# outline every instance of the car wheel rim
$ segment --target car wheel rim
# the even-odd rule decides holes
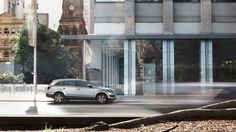
[[[106,101],[107,100],[105,95],[99,95],[97,99],[99,103],[105,103]]]
[[[63,95],[62,94],[58,94],[56,95],[55,96],[55,101],[59,103],[63,101]]]

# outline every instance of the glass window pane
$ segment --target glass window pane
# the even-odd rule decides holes
[[[157,93],[162,93],[159,88],[157,83],[161,83],[163,79],[162,78],[162,41],[156,40],[138,40],[140,41],[136,41],[136,94],[139,95],[154,95]]]
[[[213,63],[214,63],[213,67],[214,71],[213,75],[215,83],[216,82],[235,82],[236,80],[236,52],[235,54],[236,48],[236,40],[216,40],[214,41],[213,42]]]
[[[178,82],[199,82],[200,80],[200,41],[196,40],[175,40],[175,81]]]

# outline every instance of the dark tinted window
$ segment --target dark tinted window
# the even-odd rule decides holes
[[[87,87],[87,84],[90,82],[84,81],[77,81],[77,84],[78,86]]]
[[[77,86],[77,85],[76,81],[65,81],[64,80],[63,85],[70,86]]]
[[[54,85],[58,86],[59,85],[63,85],[63,81],[59,81],[61,82],[58,82]]]

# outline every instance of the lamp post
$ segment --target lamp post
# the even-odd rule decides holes
[[[32,41],[32,45],[34,48],[34,60],[33,64],[34,68],[33,74],[34,72],[33,76],[33,80],[34,96],[34,102],[36,102],[37,88],[37,0],[32,0],[31,10],[32,12],[32,39],[31,43]]]

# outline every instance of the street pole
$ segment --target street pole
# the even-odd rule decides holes
[[[33,78],[34,96],[34,102],[36,102],[37,88],[37,0],[32,0],[32,12],[33,22],[32,27],[33,25],[32,30],[32,44],[34,47],[34,60],[33,67],[34,65]]]

